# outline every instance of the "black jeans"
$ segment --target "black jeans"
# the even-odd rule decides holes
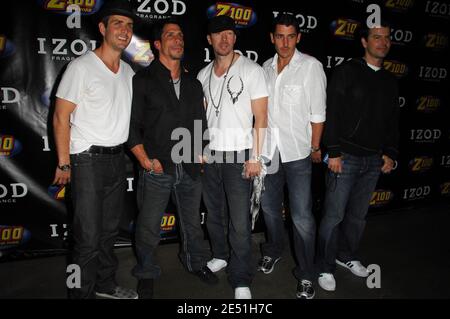
[[[200,176],[195,181],[184,171],[181,164],[177,164],[175,174],[158,174],[141,169],[138,184],[138,200],[139,214],[137,220],[135,237],[136,241],[137,264],[133,270],[133,275],[139,279],[146,279],[157,278],[162,272],[155,259],[154,253],[160,241],[161,221],[171,194],[177,208],[177,217],[179,221],[181,240],[181,248],[179,256],[185,268],[190,272],[194,272],[205,266],[210,254],[201,226],[200,205],[202,186]]]
[[[95,291],[107,292],[111,291],[116,287],[115,274],[118,266],[118,262],[113,250],[118,232],[118,226],[124,210],[124,199],[126,192],[125,159],[123,152],[116,154],[95,154],[84,152],[77,154],[71,155],[71,194],[73,202],[74,216],[72,229],[74,242],[73,256],[73,263],[79,265],[81,270],[81,288],[72,289],[69,295],[73,298],[95,298]]]
[[[214,257],[226,260],[229,260],[228,273],[229,271],[229,280],[233,288],[250,286],[254,273],[254,267],[252,267],[251,235],[250,202],[251,179],[244,179],[241,175],[244,164],[235,162],[233,163],[216,163],[206,164],[204,168],[203,184],[204,188],[203,195],[204,202],[207,209],[207,227]],[[231,255],[229,252],[228,240],[231,247]],[[225,211],[228,203],[229,212]]]

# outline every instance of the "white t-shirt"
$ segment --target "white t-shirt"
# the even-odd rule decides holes
[[[71,128],[70,133],[70,154],[76,154],[88,149],[91,145],[108,146],[114,146],[124,143],[128,138],[130,119],[132,95],[132,79],[134,72],[128,64],[121,60],[119,70],[115,75],[94,52],[90,51],[84,55],[72,61],[68,66],[59,85],[56,95],[57,97],[74,103],[76,107],[70,117]]]
[[[214,61],[201,70],[197,77],[202,84],[207,104],[206,116],[207,116],[210,141],[209,149],[219,151],[239,151],[253,148],[253,137],[252,133],[253,121],[253,115],[251,107],[251,101],[268,96],[264,73],[261,67],[251,60],[240,55],[231,67],[225,81],[225,74],[218,78],[212,69]],[[220,96],[222,93],[222,98],[219,105]],[[218,110],[212,105],[218,106]]]
[[[263,66],[270,95],[268,104],[269,114],[268,128],[262,154],[271,161],[278,147],[282,162],[289,162],[306,158],[311,154],[312,123],[321,123],[325,121],[326,113],[326,77],[321,63],[315,58],[296,50],[291,60],[278,75],[278,54],[266,61]]]

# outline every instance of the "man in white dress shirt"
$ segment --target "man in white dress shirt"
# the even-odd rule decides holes
[[[321,161],[320,141],[325,120],[326,98],[326,78],[322,65],[317,59],[302,53],[295,48],[301,38],[298,21],[291,14],[281,14],[275,18],[270,36],[276,51],[275,56],[266,61],[263,66],[269,91],[269,124],[263,156],[280,165],[270,165],[278,168],[276,172],[269,172],[265,179],[265,191],[262,196],[262,206],[267,233],[267,241],[262,247],[262,256],[257,269],[268,275],[272,272],[275,265],[280,259],[285,246],[285,230],[282,215],[283,189],[286,182],[289,193],[289,208],[293,223],[294,245],[298,265],[294,273],[298,281],[296,298],[312,299],[315,293],[312,284],[314,277],[314,260],[316,226],[312,211],[311,178],[312,161],[316,163]]]

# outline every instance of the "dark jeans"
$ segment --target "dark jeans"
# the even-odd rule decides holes
[[[320,272],[334,273],[336,266],[335,260],[336,258],[343,262],[354,260],[358,260],[356,254],[366,223],[365,219],[368,209],[372,194],[375,189],[381,171],[382,163],[381,155],[376,155],[364,157],[359,157],[348,154],[343,154],[343,170],[341,174],[335,174],[328,170],[326,184],[326,193],[324,207],[324,213],[319,230],[319,244]]]
[[[268,241],[262,247],[262,252],[264,256],[268,256],[273,258],[277,258],[281,256],[285,245],[285,235],[286,231],[282,217],[282,205],[284,198],[284,184],[287,183],[289,195],[289,202],[290,214],[293,222],[294,248],[297,261],[297,266],[294,273],[298,280],[304,279],[314,281],[314,262],[316,227],[314,216],[312,214],[311,171],[312,167],[311,158],[307,157],[306,159],[283,163],[279,167],[277,173],[265,175],[265,190],[263,194],[261,203],[263,211]]]
[[[133,275],[139,279],[157,278],[162,272],[155,259],[154,253],[160,241],[161,221],[171,195],[177,209],[177,216],[180,228],[181,246],[179,256],[185,268],[190,272],[196,271],[205,266],[210,255],[201,225],[200,210],[200,205],[202,186],[200,177],[194,180],[184,171],[181,164],[177,164],[175,174],[161,174],[140,170],[138,186],[138,200],[139,214],[137,218],[135,237],[136,241],[137,264],[133,270]]]
[[[118,266],[118,262],[113,250],[118,232],[118,226],[124,210],[124,199],[126,191],[125,161],[123,152],[114,155],[104,154],[93,154],[85,152],[71,155],[71,194],[73,202],[74,216],[72,229],[74,242],[73,262],[81,267],[81,289],[72,289],[71,298],[95,298],[95,291],[106,292],[112,291],[116,287],[115,274]]]
[[[242,178],[243,163],[213,163],[204,165],[203,186],[204,187],[203,196],[204,202],[207,209],[207,227],[211,243],[213,253],[213,257],[223,259],[229,261],[228,270],[230,283],[233,288],[250,286],[254,273],[252,265],[251,236],[250,203],[251,180]],[[232,249],[229,250],[228,240]],[[226,208],[228,204],[228,212]]]

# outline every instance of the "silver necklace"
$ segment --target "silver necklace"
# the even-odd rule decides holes
[[[232,100],[233,105],[237,102],[239,97],[242,93],[244,88],[244,85],[241,77],[239,75],[240,83],[240,90],[236,92],[232,92],[230,88],[230,83],[233,77],[232,75],[227,83],[227,90],[230,95],[230,96]]]
[[[217,118],[218,116],[220,111],[220,107],[224,89],[224,85],[226,81],[229,71],[233,63],[235,55],[234,51],[233,54],[233,56],[231,61],[224,76],[224,77],[221,88],[218,104],[216,105],[213,98],[211,91],[211,83],[212,73],[214,68],[215,60],[211,68],[209,80],[209,86],[208,86],[210,98],[212,104],[215,110],[216,116]]]

